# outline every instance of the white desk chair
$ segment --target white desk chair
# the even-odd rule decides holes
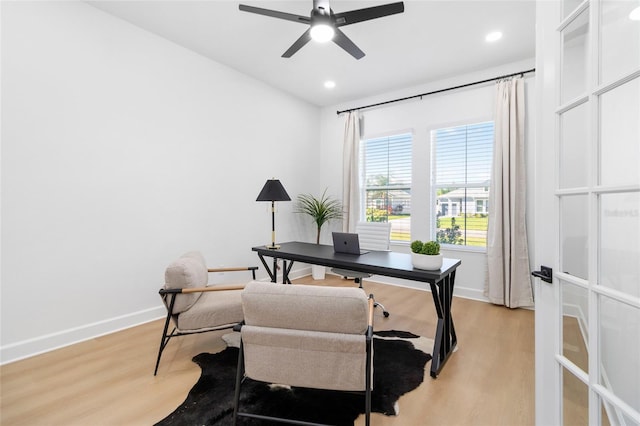
[[[356,229],[358,236],[360,248],[364,250],[385,251],[389,251],[390,247],[390,241],[391,223],[387,222],[358,222]],[[358,284],[360,288],[363,288],[362,281],[365,278],[370,278],[372,274],[355,271],[336,268],[332,268],[332,272],[347,278],[354,278],[354,282]],[[388,317],[389,313],[382,304],[376,302],[374,307],[381,307],[384,317]]]

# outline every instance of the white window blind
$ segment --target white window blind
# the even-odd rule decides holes
[[[432,195],[435,214],[434,239],[442,244],[449,244],[486,247],[486,238],[488,219],[488,204],[493,152],[494,122],[479,123],[439,129],[431,131],[432,149]]]
[[[410,241],[411,188],[412,134],[402,134],[385,137],[365,140],[361,145],[361,171],[363,178],[363,193],[365,221],[391,222],[391,241]]]

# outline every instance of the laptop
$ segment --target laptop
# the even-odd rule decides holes
[[[364,254],[368,253],[368,251],[360,250],[358,234],[356,233],[332,232],[334,252],[338,253],[353,254],[357,255]]]

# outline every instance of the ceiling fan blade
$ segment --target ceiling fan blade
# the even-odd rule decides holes
[[[349,11],[335,14],[334,17],[335,26],[338,27],[343,26],[378,18],[404,12],[404,2],[397,2],[394,3]]]
[[[356,46],[342,31],[335,27],[335,35],[333,41],[339,46],[355,58],[360,59],[365,56],[365,53]]]
[[[267,16],[301,23],[306,24],[310,24],[310,18],[306,16],[297,15],[273,10],[256,7],[240,4],[239,6],[239,10],[242,11],[258,14]]]
[[[310,28],[303,33],[285,53],[281,56],[285,58],[290,58],[294,54],[311,40],[310,32]]]

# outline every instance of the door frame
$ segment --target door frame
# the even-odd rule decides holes
[[[558,207],[558,199],[547,188],[555,188],[555,173],[549,173],[550,166],[556,167],[554,162],[557,158],[555,139],[556,119],[555,112],[557,105],[556,92],[559,50],[555,25],[559,12],[559,2],[537,1],[536,9],[536,130],[534,194],[535,212],[534,218],[535,242],[533,266],[543,265],[551,267],[554,271],[558,271],[558,246],[554,243],[559,231],[558,221],[548,219],[555,217]],[[547,283],[539,279],[534,279],[535,321],[535,421],[537,425],[559,425],[562,419],[561,406],[561,369],[554,356],[559,350],[560,337],[559,333],[560,303],[559,286],[554,276],[553,283]]]
[[[603,29],[600,16],[605,12],[602,0],[585,0],[562,19],[562,2],[539,0],[536,7],[536,129],[534,198],[535,202],[535,237],[534,264],[552,267],[554,271],[552,284],[535,279],[535,366],[536,372],[535,405],[536,425],[560,425],[563,421],[562,403],[563,397],[563,369],[581,381],[588,391],[588,423],[596,425],[603,424],[602,409],[604,403],[611,423],[616,424],[625,416],[632,422],[640,424],[640,412],[628,405],[611,389],[602,385],[602,368],[600,332],[601,313],[600,305],[605,297],[640,310],[640,298],[599,284],[600,229],[602,218],[599,204],[602,196],[618,193],[640,193],[640,182],[631,182],[626,185],[601,185],[599,180],[600,168],[600,146],[605,144],[600,133],[601,96],[633,80],[640,81],[640,66],[628,74],[604,83],[599,82],[600,59],[603,55],[600,36]],[[560,148],[562,140],[560,115],[574,107],[587,103],[589,110],[589,120],[585,143],[588,165],[586,169],[590,180],[584,188],[559,189]],[[586,279],[562,272],[560,247],[561,241],[560,200],[572,195],[586,196],[589,210],[587,231],[588,251],[587,261],[588,271]],[[583,371],[563,355],[562,323],[563,315],[561,281],[579,285],[585,289],[588,299],[589,361],[588,372]],[[588,14],[589,29],[584,69],[586,77],[586,90],[577,99],[561,102],[562,46],[561,31],[582,13]]]

